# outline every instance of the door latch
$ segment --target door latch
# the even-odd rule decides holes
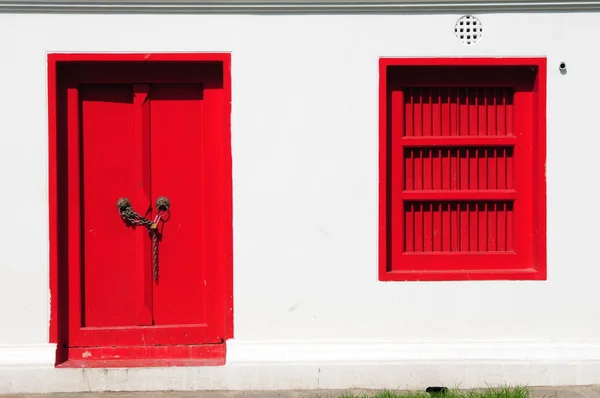
[[[148,229],[153,245],[153,272],[154,280],[158,282],[159,259],[158,255],[159,245],[159,237],[160,233],[159,228],[160,223],[168,220],[171,203],[168,198],[161,196],[156,201],[156,207],[157,213],[155,217],[152,221],[137,213],[133,208],[128,198],[119,198],[117,201],[117,206],[120,216],[127,225],[132,226],[142,226]]]
[[[156,200],[156,204],[157,214],[150,227],[148,228],[151,230],[157,230],[160,221],[166,221],[164,216],[168,211],[170,206],[170,202],[168,198],[161,196]]]

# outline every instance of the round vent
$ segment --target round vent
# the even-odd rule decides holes
[[[465,15],[460,18],[456,23],[455,28],[455,34],[458,39],[462,41],[463,44],[467,45],[471,45],[475,44],[480,41],[483,33],[483,27],[481,21],[477,18],[471,15]]]

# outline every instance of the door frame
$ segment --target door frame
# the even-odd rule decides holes
[[[233,264],[231,131],[230,125],[231,107],[231,53],[49,53],[47,57],[48,71],[48,98],[49,202],[49,273],[50,303],[49,342],[57,344],[55,365],[63,367],[102,367],[117,366],[124,367],[184,365],[216,365],[225,363],[225,340],[233,338]],[[69,209],[64,198],[68,191],[66,137],[64,114],[59,107],[59,95],[64,95],[58,84],[58,68],[63,64],[91,63],[128,63],[167,62],[220,63],[223,79],[223,138],[226,142],[221,165],[223,191],[219,194],[223,198],[224,216],[219,239],[224,251],[219,266],[224,289],[220,312],[225,316],[223,344],[201,346],[160,346],[151,350],[134,347],[118,347],[120,360],[115,363],[87,361],[85,353],[68,347],[69,335],[69,283],[68,264],[69,254],[67,225]],[[109,359],[115,348],[101,347],[99,353]],[[190,361],[190,357],[208,360],[204,362]],[[181,361],[164,362],[163,358],[176,359]],[[73,354],[79,358],[74,362]]]

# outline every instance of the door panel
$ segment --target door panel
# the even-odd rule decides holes
[[[203,136],[207,133],[203,128],[203,87],[198,84],[154,84],[151,88],[150,101],[152,164],[152,190],[155,197],[166,196],[171,202],[170,218],[163,224],[161,230],[159,280],[154,286],[153,305],[154,325],[185,324],[207,324],[206,310],[208,278],[207,272],[205,238],[203,224],[206,219],[203,193],[207,188],[204,179],[204,157]]]
[[[136,209],[148,208],[148,203],[139,199],[137,190],[142,182],[137,172],[136,155],[140,150],[135,134],[133,94],[131,85],[91,85],[82,87],[79,92],[80,108],[82,157],[83,258],[83,312],[82,327],[95,327],[129,326],[138,324],[138,298],[136,294],[136,265],[138,253],[138,241],[144,241],[143,231],[125,227],[123,222],[116,215],[115,201],[121,195],[131,199]]]
[[[108,75],[104,84],[99,77],[105,74],[105,69],[98,67],[92,83],[80,84],[79,77],[66,83],[66,130],[68,143],[69,213],[68,222],[69,322],[68,347],[145,347],[195,345],[223,343],[225,334],[225,321],[227,314],[223,264],[227,263],[229,212],[224,196],[231,190],[221,181],[226,178],[224,162],[230,162],[228,135],[224,136],[224,120],[223,82],[214,78],[202,83],[193,80],[188,83],[161,83],[169,80],[162,72],[148,73],[148,80],[130,84],[112,83],[118,76]],[[156,216],[155,200],[160,196],[167,196],[171,202],[170,216],[161,225],[158,249],[158,281],[153,279],[153,244],[147,227],[129,227],[118,215],[116,200],[124,196],[129,199],[135,211],[150,220]]]

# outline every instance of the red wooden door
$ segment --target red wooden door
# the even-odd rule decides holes
[[[222,261],[224,254],[223,227],[223,160],[227,143],[223,135],[223,86],[217,74],[208,73],[201,79],[196,72],[163,68],[146,68],[139,74],[88,67],[88,73],[75,73],[66,89],[68,153],[69,217],[68,227],[69,261],[69,347],[193,345],[222,343],[225,337],[226,293]],[[153,278],[153,245],[147,228],[127,226],[117,212],[117,198],[128,197],[135,211],[152,220],[157,213],[155,202],[159,196],[166,196],[171,202],[169,217],[160,227],[158,279]]]

